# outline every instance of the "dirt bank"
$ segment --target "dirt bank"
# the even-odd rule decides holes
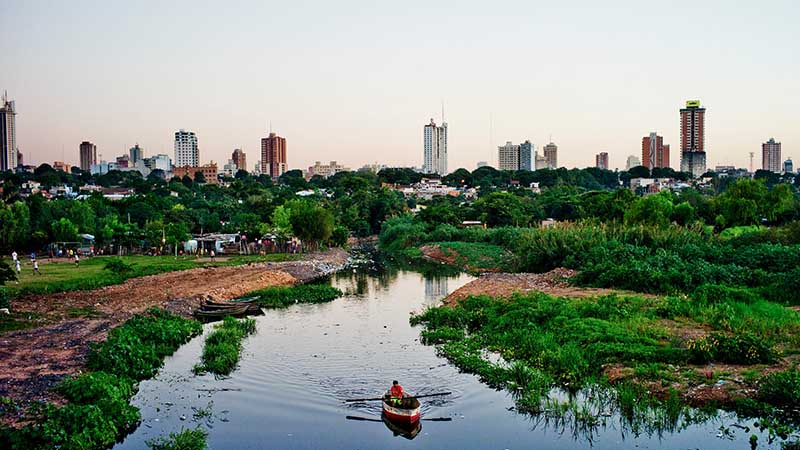
[[[586,288],[573,286],[568,283],[568,279],[576,274],[574,270],[558,268],[548,272],[539,274],[531,273],[487,273],[470,282],[453,292],[444,300],[445,304],[453,304],[469,296],[484,295],[506,297],[516,293],[525,293],[533,291],[537,291],[556,296],[579,298],[617,293],[627,293],[619,290],[596,288]]]
[[[122,323],[133,315],[153,306],[163,307],[177,314],[189,316],[205,296],[220,300],[231,299],[265,287],[287,285],[305,282],[334,272],[346,264],[348,255],[344,250],[335,249],[322,253],[309,254],[301,261],[274,263],[256,263],[232,267],[199,268],[130,279],[122,284],[86,291],[30,296],[11,301],[13,310],[22,315],[31,314],[42,325],[32,329],[8,333],[0,336],[0,396],[7,396],[19,401],[53,400],[58,398],[48,390],[66,375],[77,374],[84,369],[89,343],[103,340],[110,329]]]

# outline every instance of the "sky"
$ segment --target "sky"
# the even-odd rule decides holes
[[[449,169],[474,169],[478,160],[496,164],[498,145],[530,139],[539,150],[552,139],[558,146],[559,166],[585,167],[594,165],[594,154],[607,150],[611,167],[624,168],[627,155],[641,156],[641,138],[655,130],[671,145],[671,165],[679,168],[679,110],[688,99],[700,99],[705,107],[708,167],[719,164],[749,167],[749,152],[756,152],[755,168],[760,168],[761,143],[774,136],[783,146],[783,158],[800,155],[800,3],[789,1],[734,2],[728,1],[469,1],[225,1],[68,1],[0,0],[0,86],[17,105],[17,141],[28,165],[61,160],[77,165],[79,144],[86,139],[96,144],[103,159],[112,160],[138,142],[148,155],[164,152],[174,158],[173,141],[176,129],[192,130],[198,134],[201,161],[225,164],[234,148],[244,149],[250,168],[260,157],[260,140],[271,130],[286,138],[290,168],[305,168],[317,161],[335,160],[354,169],[371,162],[396,166],[422,166],[424,126],[431,118],[448,121]]]

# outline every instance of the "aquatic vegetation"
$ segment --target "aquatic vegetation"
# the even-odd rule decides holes
[[[106,341],[92,345],[88,360],[88,367],[93,370],[101,370],[138,381],[152,377],[163,364],[163,358],[171,354],[181,345],[202,332],[202,327],[199,322],[182,318],[157,308],[151,308],[144,314],[135,315],[121,326],[112,330]]]
[[[242,340],[247,336],[254,333],[256,329],[256,324],[254,319],[249,318],[238,320],[232,317],[225,317],[222,323],[216,325],[214,330],[206,338],[201,358],[201,362],[192,369],[196,373],[210,372],[219,375],[228,375],[234,370],[239,360],[242,348]]]
[[[250,294],[259,298],[256,301],[261,308],[283,308],[298,303],[322,303],[329,302],[338,298],[344,294],[338,289],[328,285],[316,284],[308,284],[286,287],[273,287],[255,291]]]
[[[144,314],[134,316],[121,326],[111,331],[106,341],[92,346],[89,357],[89,365],[97,371],[66,379],[55,388],[70,402],[60,407],[50,403],[33,405],[26,413],[30,423],[21,428],[0,427],[0,441],[8,444],[8,448],[15,450],[58,448],[65,450],[81,450],[105,448],[111,445],[120,437],[133,430],[140,420],[139,410],[128,402],[136,391],[136,383],[153,375],[163,365],[163,358],[171,354],[182,344],[201,332],[202,326],[196,321],[184,319],[154,307]]]
[[[152,450],[205,450],[207,446],[206,440],[209,433],[199,428],[184,430],[178,433],[170,433],[169,437],[160,437],[146,442],[146,445]]]

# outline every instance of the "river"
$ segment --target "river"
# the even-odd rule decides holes
[[[708,449],[751,448],[747,442],[751,433],[731,426],[736,418],[724,414],[701,425],[690,425],[681,432],[659,436],[643,433],[636,437],[619,425],[618,417],[609,417],[606,425],[588,437],[571,429],[569,424],[548,424],[513,411],[514,402],[506,392],[490,389],[472,375],[461,373],[437,355],[434,348],[419,343],[420,328],[409,326],[409,314],[437,304],[446,295],[472,279],[469,275],[429,276],[407,271],[388,271],[380,274],[346,273],[335,275],[330,282],[347,293],[344,297],[327,304],[298,305],[282,310],[271,310],[257,318],[257,333],[245,339],[241,364],[230,377],[218,379],[211,375],[194,376],[191,369],[199,360],[204,337],[195,338],[166,360],[164,367],[154,379],[142,382],[132,402],[142,411],[142,425],[114,449],[143,449],[147,440],[187,428],[203,427],[209,432],[208,445],[212,450],[272,449],[386,449],[414,447],[436,449],[574,449],[590,447],[615,450],[640,448]],[[396,434],[380,421],[380,402],[346,403],[342,399],[378,396],[395,378],[409,391],[418,394],[451,391],[453,395],[423,401],[423,419],[446,418],[450,421],[423,421],[421,431],[412,439]],[[766,436],[759,434],[759,443],[764,443]]]

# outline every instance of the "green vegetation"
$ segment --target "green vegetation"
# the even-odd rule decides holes
[[[120,437],[134,429],[140,420],[139,411],[128,403],[136,391],[137,382],[152,376],[163,363],[163,358],[171,354],[181,345],[202,331],[202,326],[198,322],[180,318],[165,311],[153,308],[145,314],[134,316],[123,325],[111,331],[107,340],[92,347],[89,357],[89,367],[97,371],[64,380],[56,389],[70,402],[61,407],[51,404],[36,404],[26,412],[31,423],[21,428],[0,427],[0,440],[13,450],[57,448],[68,450],[83,450],[109,447]]]
[[[701,372],[692,368],[691,363],[723,362],[750,365],[773,362],[779,350],[795,353],[800,349],[800,314],[787,308],[761,301],[750,304],[726,297],[709,301],[685,297],[653,298],[611,295],[588,299],[555,298],[541,293],[498,299],[483,296],[467,298],[455,306],[431,308],[410,320],[425,327],[421,334],[424,343],[436,345],[439,351],[460,369],[478,375],[490,386],[507,389],[513,393],[519,410],[538,415],[560,408],[578,408],[582,402],[555,405],[549,395],[552,389],[562,389],[574,394],[603,391],[602,396],[619,410],[630,426],[644,425],[668,428],[692,419],[687,404],[691,399],[681,397],[676,387],[694,384],[698,378],[709,384],[725,378],[726,374]],[[758,386],[758,400],[767,406],[795,412],[800,406],[800,378],[796,369],[751,379],[752,386]],[[714,330],[702,338],[685,338],[675,328]],[[646,382],[659,381],[670,388],[654,398]],[[606,369],[616,368],[612,386]],[[575,409],[569,413],[580,417],[581,411]],[[597,420],[597,415],[589,415],[585,420]],[[715,406],[738,407],[732,404]],[[689,369],[678,371],[677,366]]]
[[[504,271],[512,267],[511,254],[504,249],[497,245],[485,243],[461,242],[439,242],[437,244],[447,258],[455,258],[455,265],[466,269],[470,271]]]
[[[214,330],[207,336],[203,350],[200,364],[196,365],[193,369],[195,373],[211,372],[217,375],[228,375],[234,370],[239,360],[242,348],[242,340],[247,336],[254,333],[256,329],[255,319],[249,318],[238,320],[232,317],[225,317],[221,324],[215,325]]]
[[[147,441],[146,444],[152,450],[205,450],[207,447],[206,440],[208,433],[201,429],[183,430],[178,433],[170,433],[168,438],[161,437],[153,440]]]
[[[322,303],[329,302],[344,295],[339,289],[327,285],[317,284],[307,284],[287,287],[273,287],[252,292],[251,295],[259,297],[256,301],[261,308],[283,308],[298,303]]]

